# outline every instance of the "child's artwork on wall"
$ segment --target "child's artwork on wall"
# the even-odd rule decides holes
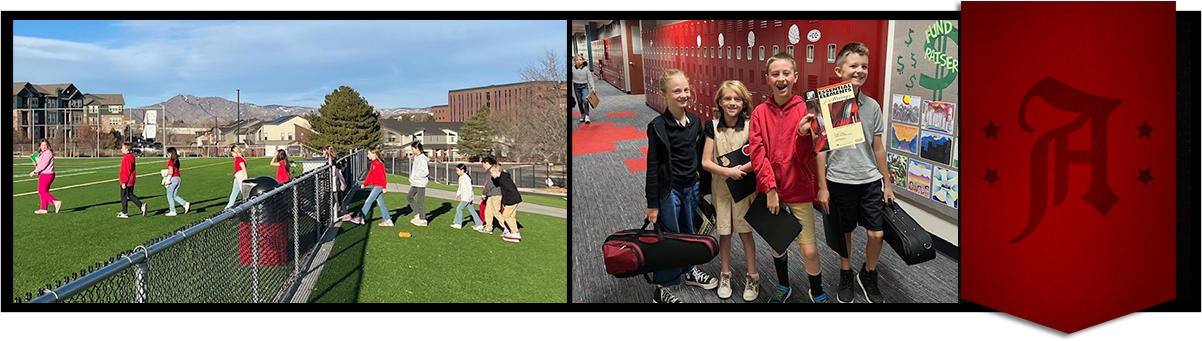
[[[892,124],[892,132],[890,136],[890,145],[892,149],[908,152],[912,154],[918,154],[918,141],[919,129],[916,127],[897,124]]]
[[[953,168],[959,169],[958,147],[958,143],[953,143],[953,159],[952,164],[951,164]]]
[[[921,138],[921,151],[919,155],[923,158],[946,165],[950,163],[953,143],[951,135],[935,133],[926,131],[922,131]]]
[[[889,169],[891,183],[902,188],[906,188],[907,184],[907,164],[909,158],[903,155],[890,152],[887,155],[887,162]]]
[[[931,178],[932,181],[931,186],[933,192],[931,198],[936,201],[953,208],[958,208],[958,172],[943,167],[935,166],[933,174]]]
[[[900,94],[894,94],[893,96],[891,117],[893,122],[898,123],[904,123],[914,125],[919,125],[921,110],[921,105],[922,101],[920,97]]]
[[[911,157],[907,166],[908,180],[907,189],[912,192],[924,197],[931,197],[931,179],[932,167],[930,163],[919,161]]]
[[[932,101],[923,101],[922,128],[943,133],[952,133],[954,128],[955,108],[955,103]]]

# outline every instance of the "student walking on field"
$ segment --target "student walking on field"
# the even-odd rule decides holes
[[[247,179],[246,163],[242,155],[242,148],[236,145],[232,145],[230,148],[230,154],[235,157],[234,164],[234,180],[228,204],[223,208],[226,210],[231,209],[237,201],[237,197],[240,193],[242,180]]]
[[[494,230],[493,222],[495,217],[500,217],[500,213],[502,194],[501,188],[495,185],[491,178],[491,170],[496,161],[490,156],[481,159],[481,163],[487,177],[482,194],[481,205],[484,215],[484,225],[474,227],[475,230],[484,233],[492,234]],[[492,160],[491,164],[488,160]]]
[[[181,184],[180,169],[181,166],[176,148],[172,147],[167,149],[167,170],[170,175],[170,183],[167,189],[166,197],[169,203],[170,211],[166,216],[177,216],[175,206],[176,202],[181,202],[184,209],[184,214],[188,213],[191,204],[177,194]]]
[[[123,157],[120,168],[119,180],[121,188],[121,199],[122,209],[117,216],[119,218],[128,218],[128,202],[131,201],[140,208],[142,215],[145,216],[147,209],[146,205],[140,201],[134,192],[134,185],[136,181],[136,163],[135,156],[130,151],[132,144],[127,142],[122,145]]]
[[[49,193],[49,189],[55,177],[54,168],[54,156],[47,140],[43,138],[39,145],[40,152],[37,157],[37,162],[35,168],[30,174],[31,177],[38,176],[38,192],[40,200],[40,209],[33,212],[36,214],[47,214],[47,204],[53,204],[55,208],[55,212],[58,213],[63,203]]]
[[[421,141],[414,141],[410,146],[410,151],[414,155],[410,172],[410,188],[408,192],[407,198],[409,206],[415,214],[413,219],[409,222],[416,226],[427,226],[428,222],[424,202],[429,172],[428,164],[429,159],[424,153],[423,147]]]
[[[493,157],[486,157],[485,162],[491,165],[490,170],[490,177],[495,186],[501,188],[501,193],[502,217],[501,222],[505,232],[502,234],[503,240],[516,243],[521,241],[521,236],[516,220],[517,206],[523,200],[509,173],[502,172],[498,162]]]
[[[471,179],[467,174],[467,167],[461,163],[456,166],[457,172],[459,176],[458,181],[458,186],[455,198],[459,203],[456,209],[456,214],[454,222],[451,227],[457,229],[462,229],[463,212],[466,208],[476,227],[482,226],[480,218],[475,212],[471,205],[473,197]]]
[[[373,202],[378,206],[381,213],[382,221],[377,225],[384,227],[394,226],[384,200],[383,193],[387,193],[387,183],[384,166],[380,160],[376,149],[372,149],[368,151],[367,156],[371,161],[368,173],[363,183],[363,188],[371,191],[364,204],[358,216],[348,214],[342,217],[342,220],[353,222],[360,225],[365,223],[364,218],[369,215]]]

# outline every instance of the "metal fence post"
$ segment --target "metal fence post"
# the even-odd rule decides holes
[[[147,280],[148,269],[147,260],[133,265],[135,276],[135,294],[134,303],[146,303],[146,299],[148,295],[147,286],[148,278]]]
[[[258,273],[259,263],[259,246],[258,233],[260,224],[258,215],[259,205],[256,204],[251,207],[252,225],[251,223],[252,233],[252,269],[253,273],[252,282],[253,302],[258,303],[259,301],[259,277]]]
[[[299,274],[300,267],[299,256],[299,212],[299,197],[297,194],[297,186],[302,185],[298,183],[291,189],[293,201],[293,228],[292,228],[294,244],[294,255],[293,259],[294,267],[294,275]]]

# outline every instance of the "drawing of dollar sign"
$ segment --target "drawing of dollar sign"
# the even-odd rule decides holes
[[[907,29],[909,30],[908,34],[908,38],[906,42],[905,40],[905,44],[908,48],[910,46],[913,41],[912,36],[912,35],[914,32],[915,31],[911,28],[912,29]]]
[[[904,64],[902,62],[903,57],[899,55],[898,57],[897,55],[897,63],[899,66],[900,67],[895,70],[899,73],[900,76],[903,72],[903,71],[905,68]]]
[[[911,55],[912,64],[911,67],[916,67],[916,63],[915,54],[913,53],[909,54]]]
[[[914,86],[914,81],[916,77],[915,75],[911,75],[909,79],[909,82],[906,86],[908,90],[911,90]]]

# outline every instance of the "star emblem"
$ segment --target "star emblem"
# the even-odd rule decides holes
[[[987,167],[986,172],[986,176],[982,179],[989,182],[991,187],[995,181],[1000,181],[1000,179],[997,175],[998,169],[988,169]]]
[[[986,139],[991,138],[989,137],[998,138],[998,131],[1000,128],[1000,126],[995,126],[990,120],[989,125],[981,128],[984,130],[986,135]]]
[[[1139,181],[1143,182],[1143,183],[1146,188],[1148,181],[1154,180],[1150,173],[1150,168],[1148,169],[1140,169],[1139,171],[1140,175],[1138,176],[1136,180]]]
[[[1146,137],[1151,140],[1150,132],[1154,129],[1154,127],[1148,126],[1146,120],[1145,120],[1142,126],[1137,126],[1136,129],[1139,130],[1139,135],[1136,139]]]

